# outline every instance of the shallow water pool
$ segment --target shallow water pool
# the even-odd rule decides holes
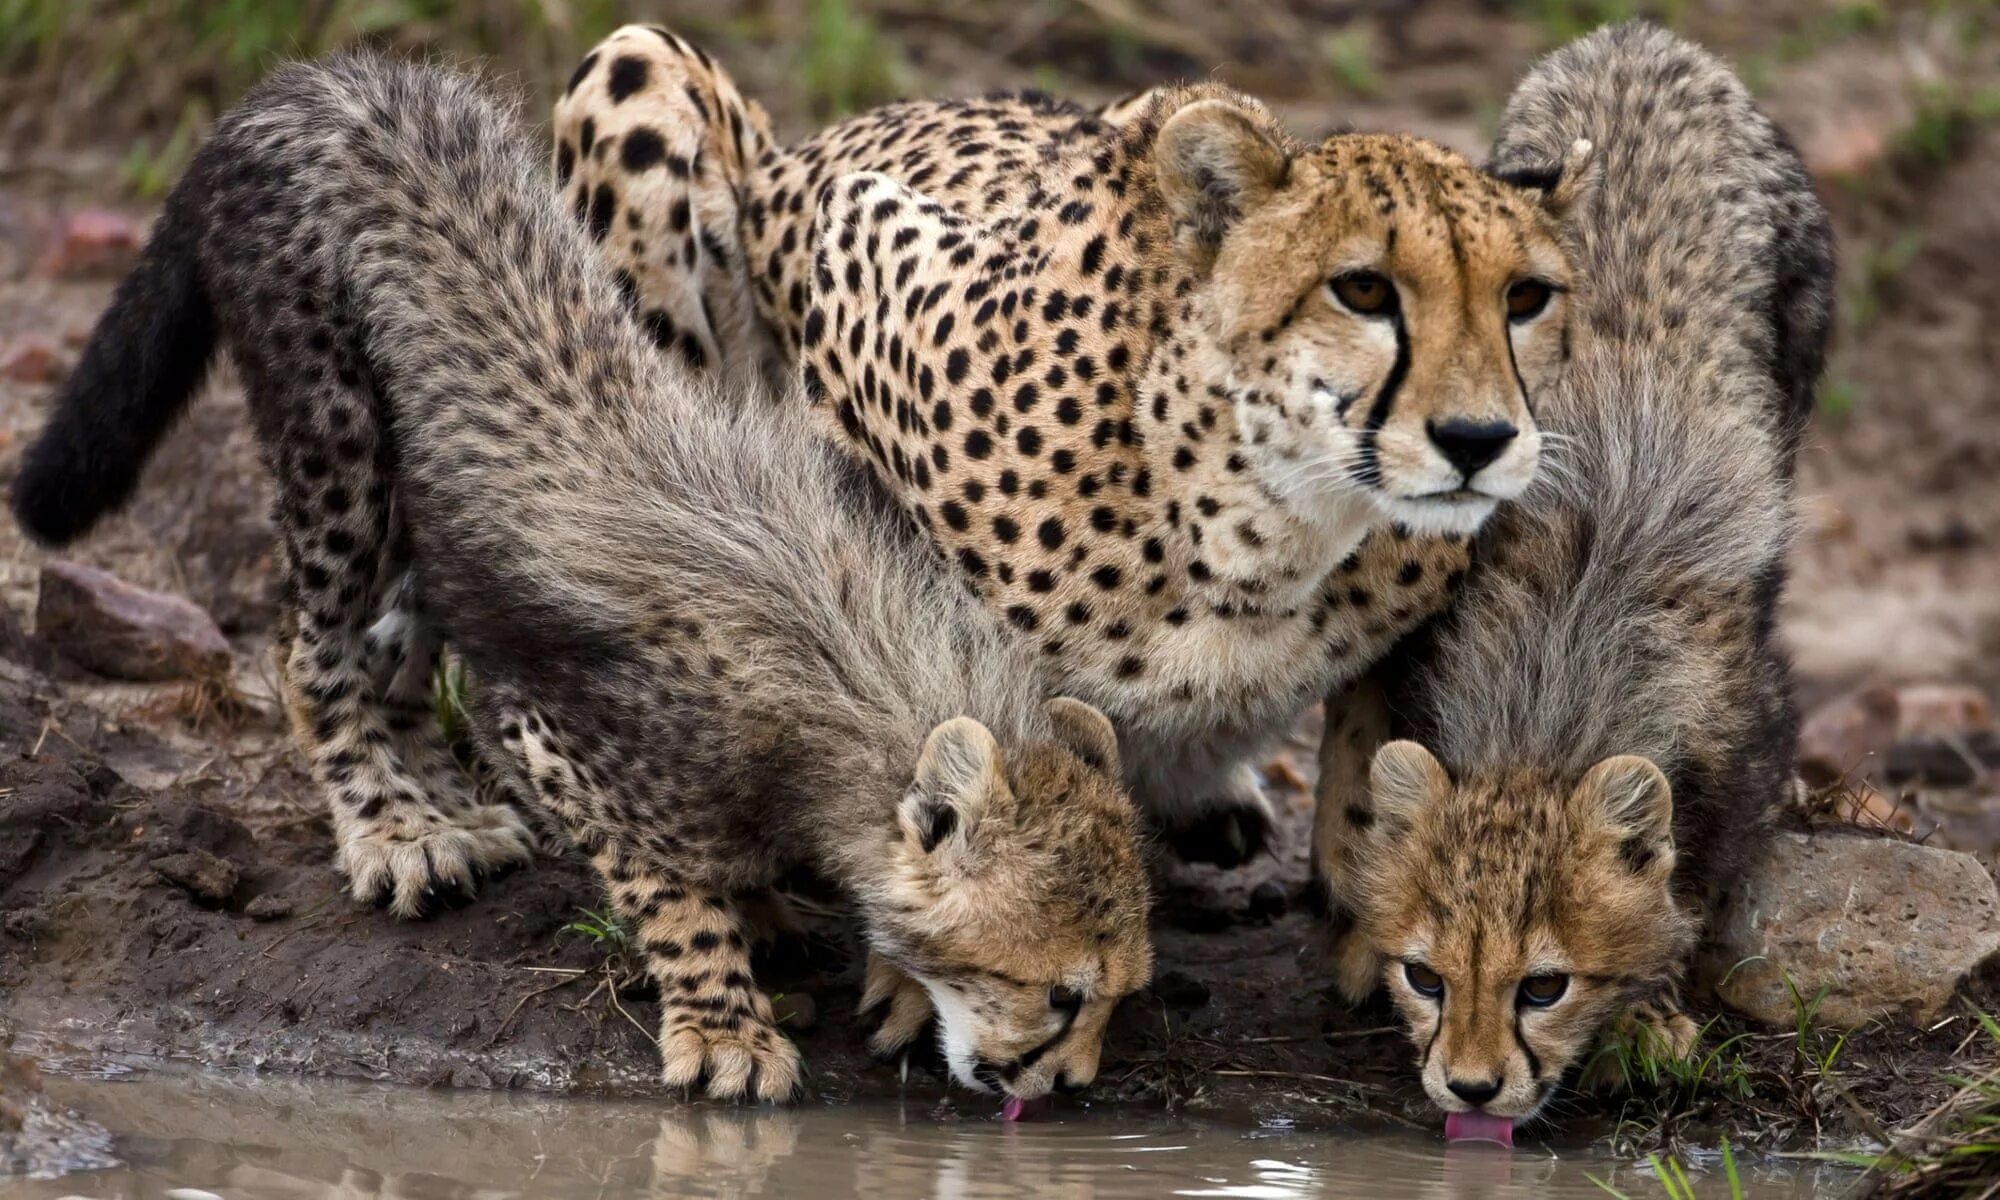
[[[1513,1153],[1480,1146],[1448,1147],[1423,1133],[1305,1133],[1281,1118],[1251,1125],[1210,1117],[1071,1105],[1042,1120],[1007,1125],[968,1106],[880,1103],[850,1107],[749,1110],[459,1091],[430,1091],[291,1079],[149,1074],[125,1078],[49,1078],[49,1095],[112,1129],[122,1166],[44,1181],[0,1183],[4,1200],[68,1197],[370,1197],[449,1198],[530,1196],[559,1198],[811,1196],[927,1197],[1055,1197],[1072,1200],[1175,1196],[1285,1200],[1292,1197],[1603,1197],[1592,1176],[1635,1198],[1663,1194],[1643,1167],[1591,1151],[1551,1150],[1528,1139]],[[1745,1168],[1746,1196],[1789,1197],[1831,1194],[1852,1175],[1761,1162]],[[1725,1195],[1720,1177],[1697,1185]]]

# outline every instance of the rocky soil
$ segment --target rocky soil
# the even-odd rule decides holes
[[[1763,1146],[1878,1133],[1917,1118],[1948,1090],[1941,1073],[1991,1059],[1963,1005],[2000,1006],[1994,866],[2000,839],[2000,744],[1990,700],[2000,683],[2000,344],[2000,127],[1934,110],[1941,80],[1987,79],[1945,32],[1906,20],[1797,44],[1806,20],[1779,3],[1755,20],[1696,5],[1697,30],[1739,54],[1820,175],[1844,237],[1846,314],[1826,407],[1800,471],[1806,521],[1784,619],[1810,709],[1805,770],[1817,794],[1740,894],[1703,969],[1724,999],[1766,1024],[1724,1016],[1710,1038],[1750,1032],[1733,1050],[1750,1092],[1710,1079],[1644,1089],[1639,1109],[1589,1102],[1562,1138],[1690,1119],[1725,1122]],[[331,832],[284,734],[266,654],[275,613],[267,493],[235,387],[222,377],[163,447],[133,507],[62,563],[0,528],[0,1039],[45,1056],[139,1055],[439,1085],[649,1091],[651,1005],[623,979],[617,947],[580,928],[598,897],[586,866],[558,857],[491,883],[473,906],[407,925],[347,900],[331,868]],[[1302,898],[1314,715],[1265,768],[1286,817],[1274,856],[1233,874],[1162,864],[1158,979],[1115,1023],[1100,1099],[1208,1103],[1342,1119],[1424,1120],[1404,1048],[1381,1012],[1351,1013],[1332,1001]],[[86,164],[0,171],[0,484],[4,484],[149,216]],[[1270,68],[1240,80],[1274,95],[1303,130],[1335,122],[1411,127],[1471,149],[1541,32],[1486,5],[1438,2],[1371,17],[1377,76],[1365,90]],[[768,963],[823,1101],[910,1087],[952,1103],[933,1077],[870,1064],[851,1016],[858,993],[854,948],[832,898],[808,896],[814,936]],[[1002,57],[964,68],[956,35],[917,23],[918,60],[962,87],[1019,80]],[[1835,1069],[1813,1068],[1806,1040],[1782,1036],[1799,1008],[1788,975],[1830,1025],[1860,1027]],[[1174,66],[1221,45],[1236,77],[1248,60],[1204,17],[1146,33]],[[1057,21],[1046,49],[1085,90],[1110,91],[1129,78],[1090,79]],[[755,64],[744,72],[798,129],[798,107]]]

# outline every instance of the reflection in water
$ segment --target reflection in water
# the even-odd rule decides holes
[[[65,1196],[194,1196],[189,1188],[226,1197],[454,1200],[532,1196],[570,1200],[831,1195],[978,1200],[1006,1197],[1102,1200],[1169,1195],[1274,1200],[1302,1197],[1431,1198],[1602,1197],[1590,1174],[1635,1195],[1659,1195],[1658,1186],[1628,1164],[1581,1153],[1443,1146],[1420,1135],[1306,1134],[1280,1122],[1258,1127],[1167,1114],[1070,1107],[1052,1120],[1014,1125],[920,1105],[750,1110],[385,1088],[322,1082],[159,1076],[118,1082],[51,1078],[52,1097],[87,1111],[118,1134],[123,1167],[54,1181],[0,1186],[4,1200],[50,1200]],[[1754,1174],[1746,1195],[1793,1198],[1834,1191],[1842,1177],[1776,1169]]]

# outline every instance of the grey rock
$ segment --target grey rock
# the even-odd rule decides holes
[[[1809,1002],[1824,985],[1829,990],[1817,1013],[1820,1024],[1846,1028],[1882,1016],[1924,1021],[1943,1009],[1966,976],[2000,950],[2000,895],[1989,872],[1970,855],[1890,838],[1824,831],[1774,834],[1766,853],[1752,866],[1720,914],[1697,973],[1731,1008],[1775,1026],[1790,1027],[1797,1017],[1792,985]]]
[[[70,562],[54,560],[41,568],[36,637],[68,658],[97,673],[124,680],[150,681],[221,676],[230,666],[230,646],[209,613],[184,598],[127,583],[106,571]]]

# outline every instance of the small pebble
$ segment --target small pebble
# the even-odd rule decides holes
[[[245,908],[245,913],[254,920],[263,922],[280,920],[291,916],[294,910],[292,900],[279,894],[267,893],[256,897],[249,902]]]
[[[155,873],[163,879],[184,889],[198,902],[211,907],[218,907],[228,903],[239,881],[239,871],[234,864],[204,850],[194,849],[183,853],[167,855],[154,859],[151,864]]]
[[[779,1028],[789,1033],[802,1033],[812,1029],[817,1025],[818,1014],[816,1001],[810,994],[801,992],[787,992],[773,998],[772,1009]]]
[[[55,348],[45,340],[31,337],[12,344],[0,353],[0,375],[13,382],[26,383],[51,383],[59,373]]]
[[[114,277],[129,269],[139,252],[139,228],[135,222],[119,213],[95,208],[81,210],[69,216],[42,258],[41,269],[44,276],[68,279]]]

